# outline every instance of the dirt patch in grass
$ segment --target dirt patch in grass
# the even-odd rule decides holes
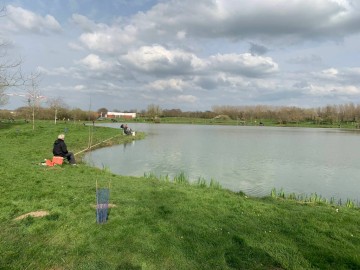
[[[48,211],[40,210],[39,211],[35,211],[24,214],[14,219],[15,220],[21,220],[27,218],[29,216],[37,218],[42,217],[49,215],[49,212]]]

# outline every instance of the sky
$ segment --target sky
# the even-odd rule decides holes
[[[201,111],[212,110],[213,106],[249,106],[262,105],[313,108],[339,104],[360,103],[360,0],[156,0],[108,0],[104,1],[86,0],[18,0],[12,1],[0,0],[0,7],[6,8],[6,15],[0,17],[0,41],[7,44],[6,57],[21,59],[23,73],[28,74],[36,72],[40,74],[39,89],[48,100],[60,98],[71,108],[90,109],[95,111],[101,108],[123,111],[147,109],[150,104],[159,106],[163,109],[180,109],[184,111]],[[15,109],[26,104],[25,98],[17,95],[27,93],[25,89],[12,88],[7,90],[9,102],[0,109]]]

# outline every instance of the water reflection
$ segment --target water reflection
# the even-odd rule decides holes
[[[145,172],[172,178],[182,172],[189,176],[191,180],[195,181],[200,177],[209,180],[213,178],[225,188],[235,191],[243,191],[250,195],[261,196],[268,195],[273,187],[279,189],[283,188],[286,193],[307,194],[316,193],[328,198],[332,197],[345,199],[349,198],[359,200],[358,190],[360,189],[360,169],[358,165],[360,158],[360,138],[358,132],[347,132],[336,129],[316,129],[226,126],[168,125],[141,124],[132,124],[132,128],[136,131],[142,131],[147,133],[146,139],[118,146],[96,150],[85,158],[88,162],[101,168],[105,166],[115,173],[124,175],[143,176]]]

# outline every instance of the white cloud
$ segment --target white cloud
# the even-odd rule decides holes
[[[97,28],[97,25],[92,21],[85,16],[84,16],[80,14],[73,14],[72,17],[72,21],[77,25],[82,28],[85,32],[90,32]]]
[[[80,91],[85,89],[87,88],[83,85],[76,85],[74,88],[75,90]]]
[[[240,40],[257,39],[260,43],[278,45],[291,44],[314,39],[324,39],[337,40],[348,34],[360,33],[360,29],[356,26],[360,23],[360,11],[353,5],[346,1],[320,0],[279,0],[275,1],[261,0],[247,1],[247,2],[232,0],[200,0],[195,2],[188,0],[179,1],[171,0],[158,3],[146,12],[140,12],[127,20],[116,20],[114,24],[96,23],[81,14],[73,14],[72,20],[85,31],[79,38],[83,46],[97,53],[121,54],[140,46],[147,46],[152,43],[180,46],[175,40],[183,41],[196,40],[200,38],[209,39],[226,39],[234,43]],[[267,52],[268,48],[261,46],[262,53]],[[258,49],[260,45],[256,44]]]
[[[108,62],[104,61],[97,55],[93,54],[89,54],[88,56],[79,61],[76,62],[80,64],[81,64],[88,68],[88,69],[96,71],[102,70],[106,70],[111,68],[112,66],[112,64]]]
[[[294,57],[291,57],[287,62],[291,64],[304,65],[313,65],[320,64],[322,63],[322,59],[321,57],[317,55],[312,54],[310,55],[298,55]]]
[[[7,27],[14,31],[27,31],[39,33],[53,32],[57,32],[62,31],[61,26],[57,20],[53,16],[49,15],[43,17],[23,8],[19,7],[15,7],[9,4],[6,8],[7,12],[6,17],[8,19],[8,23]]]
[[[180,50],[169,50],[159,45],[154,45],[152,46],[144,46],[136,50],[131,51],[123,58],[127,61],[137,69],[144,72],[160,74],[184,74],[192,72],[204,66],[204,62],[193,54]]]
[[[328,69],[324,70],[320,73],[326,78],[336,78],[339,73],[337,69],[333,68]]]
[[[359,84],[360,82],[360,67],[355,67],[357,68],[331,68],[323,70],[319,72],[315,72],[313,75],[313,79],[316,80],[330,81],[330,82],[342,84],[348,84],[350,83],[355,84]]]
[[[358,57],[360,38],[360,2],[348,0],[257,0],[248,1],[228,0],[180,0],[148,1],[142,9],[136,10],[138,3],[129,8],[130,2],[108,0],[112,9],[106,8],[106,14],[96,1],[84,3],[78,2],[76,8],[55,10],[54,6],[46,5],[43,0],[17,7],[13,4],[8,6],[8,15],[1,18],[0,35],[2,40],[9,40],[13,46],[7,48],[14,55],[21,55],[28,70],[39,65],[48,89],[60,82],[69,91],[77,90],[78,101],[72,100],[73,104],[84,102],[80,95],[103,91],[102,99],[94,100],[103,106],[116,107],[126,105],[128,109],[145,108],[150,101],[169,107],[192,109],[208,109],[215,104],[227,104],[240,105],[265,103],[281,105],[294,104],[304,104],[309,107],[313,104],[337,102],[348,99],[359,103],[360,67]],[[45,34],[60,30],[63,26],[62,35],[24,35],[30,32]],[[27,0],[16,0],[19,6]]]
[[[121,53],[126,51],[128,45],[134,43],[136,40],[137,29],[130,24],[120,25],[116,24],[112,26],[109,26],[103,23],[97,24],[90,20],[86,17],[78,14],[74,14],[72,18],[74,22],[82,28],[85,32],[79,37],[79,41],[86,47],[91,50],[102,53],[107,53],[112,54]]]
[[[185,82],[180,79],[169,79],[167,80],[157,80],[150,83],[149,86],[150,88],[158,91],[171,90],[182,91],[187,85]]]
[[[190,103],[194,103],[198,100],[197,97],[196,97],[192,95],[180,95],[176,97],[175,100],[175,101],[180,102]]]
[[[186,37],[186,32],[184,31],[179,31],[178,33],[177,31],[176,37],[180,40],[187,38]]]
[[[267,57],[252,55],[249,52],[244,54],[219,54],[210,57],[211,66],[216,69],[223,71],[237,74],[252,77],[259,77],[275,73],[279,71],[278,64],[274,62],[271,57]]]
[[[43,75],[54,76],[58,76],[67,75],[71,73],[72,72],[68,69],[64,67],[59,67],[51,69],[46,68],[41,66],[39,66],[38,69],[39,73]]]
[[[68,44],[69,48],[73,49],[74,50],[81,51],[85,49],[80,45],[76,43],[72,42],[69,42]]]
[[[185,31],[187,37],[192,37],[242,39],[258,37],[270,41],[280,37],[283,42],[285,38],[292,42],[299,40],[317,39],[322,38],[330,39],[342,37],[348,33],[359,33],[360,29],[357,26],[360,20],[359,11],[353,2],[326,0],[280,0],[273,1],[263,0],[243,1],[231,0],[200,0],[196,1],[188,0],[181,1],[168,1],[160,3],[147,12],[134,17],[132,23],[141,31],[151,32],[155,38],[159,37],[158,33],[170,36],[181,31]]]
[[[320,85],[316,84],[312,85],[310,85],[309,94],[316,96],[322,96],[320,97],[329,96],[335,97],[348,96],[352,96],[359,95],[360,93],[360,88],[356,86],[350,85],[342,85],[324,84]]]
[[[356,67],[352,68],[345,68],[344,71],[345,75],[350,76],[351,76],[358,79],[359,81],[360,79],[360,67]]]

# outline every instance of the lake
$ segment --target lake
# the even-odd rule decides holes
[[[268,127],[193,125],[163,124],[144,124],[132,123],[128,125],[134,130],[147,133],[147,137],[143,140],[96,150],[86,155],[84,159],[87,163],[100,168],[106,168],[116,174],[134,176],[142,176],[146,173],[152,173],[158,176],[164,176],[168,175],[171,179],[182,172],[192,181],[196,181],[200,177],[209,181],[213,179],[220,183],[222,187],[234,191],[242,191],[251,196],[268,196],[273,188],[284,190],[285,194],[309,195],[313,192],[326,198],[360,201],[359,191],[360,187],[360,132],[336,129]],[[101,124],[119,129],[120,124]]]

